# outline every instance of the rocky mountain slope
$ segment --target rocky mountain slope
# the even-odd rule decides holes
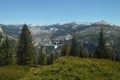
[[[35,24],[37,25],[29,24],[28,25],[30,30],[33,36],[34,41],[35,45],[42,44],[46,46],[51,46],[55,45],[56,42],[60,42],[63,41],[61,42],[68,40],[70,40],[74,34],[76,34],[79,42],[86,43],[91,43],[95,45],[98,43],[99,36],[100,28],[102,27],[104,30],[105,38],[107,43],[106,45],[110,46],[115,47],[116,51],[118,50],[119,53],[120,43],[119,44],[120,36],[120,26],[118,25],[111,24],[104,21],[100,21],[98,22],[93,23],[83,22],[84,23],[78,22],[62,23],[55,24],[51,25],[43,25]],[[6,25],[2,24],[0,25],[4,33],[10,36],[12,36],[16,38],[18,38],[20,33],[21,27],[22,29],[22,24],[16,24]]]

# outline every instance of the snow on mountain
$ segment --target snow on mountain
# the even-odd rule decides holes
[[[50,46],[48,45],[52,45],[55,43],[52,41],[56,40],[61,41],[65,40],[69,40],[71,39],[74,32],[75,31],[76,31],[78,36],[81,37],[81,41],[86,42],[84,41],[88,41],[91,42],[96,43],[98,37],[97,36],[99,32],[101,27],[103,27],[105,31],[105,35],[112,40],[118,39],[120,34],[120,27],[109,23],[105,21],[101,21],[93,23],[91,22],[77,22],[74,21],[74,22],[63,23],[59,23],[50,25],[36,24],[28,24],[28,26],[30,30],[34,40],[36,46],[37,45],[40,43],[44,45]],[[1,27],[4,32],[8,35],[13,36],[19,36],[21,29],[23,24],[16,24],[14,25],[2,25]]]
[[[99,35],[99,34],[101,27],[104,29],[104,34],[107,44],[107,46],[111,46],[111,41],[114,43],[112,46],[115,47],[116,51],[115,53],[120,53],[120,48],[119,44],[120,38],[120,25],[112,24],[102,20],[103,21],[93,22],[95,23],[89,22],[78,22],[74,21],[74,22],[63,23],[59,23],[50,25],[36,24],[28,24],[28,28],[30,29],[33,39],[35,45],[36,47],[39,43],[45,46],[54,46],[57,40],[57,42],[59,42],[70,41],[72,38],[75,32],[76,32],[76,34],[78,38],[79,44],[80,42],[85,43],[91,43],[96,45],[98,43]],[[19,39],[17,38],[19,37],[23,24],[12,24],[6,25],[0,24],[1,28],[0,26],[0,31],[4,31],[4,35],[6,34],[8,36],[12,39],[13,38]]]
[[[46,26],[48,25],[40,24],[28,24],[28,26],[33,27],[38,27],[42,26]]]

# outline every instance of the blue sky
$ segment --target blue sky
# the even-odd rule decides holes
[[[85,22],[95,22],[100,20],[104,20],[109,22],[112,23],[116,24],[120,24],[120,0],[0,0],[0,23],[5,24],[14,24],[18,23],[19,24],[23,23],[32,24],[50,24],[57,23],[70,22],[74,21]]]

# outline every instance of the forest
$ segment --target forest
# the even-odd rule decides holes
[[[60,49],[55,51],[52,53],[47,53],[45,49],[44,45],[40,45],[39,49],[38,47],[38,52],[36,52],[33,41],[31,33],[27,25],[25,24],[24,24],[20,34],[19,39],[15,48],[11,47],[9,37],[5,36],[7,37],[4,39],[2,38],[2,34],[0,34],[0,76],[5,75],[7,76],[4,76],[0,78],[2,80],[19,80],[17,79],[22,77],[23,78],[23,75],[26,74],[32,69],[34,74],[31,74],[31,71],[30,74],[27,76],[42,75],[44,75],[40,78],[36,80],[45,80],[45,76],[45,75],[49,75],[49,76],[46,80],[65,80],[70,78],[70,74],[72,80],[82,80],[87,79],[87,75],[86,76],[86,78],[84,78],[85,76],[81,73],[80,72],[85,70],[86,69],[80,68],[82,70],[79,72],[75,71],[74,71],[73,67],[76,67],[77,64],[82,67],[84,67],[85,64],[85,67],[93,69],[92,66],[98,67],[95,69],[96,73],[93,74],[96,74],[97,72],[97,70],[99,70],[98,66],[96,63],[104,65],[103,67],[105,67],[105,74],[103,74],[108,76],[106,77],[102,76],[100,80],[106,80],[110,75],[110,74],[116,77],[115,79],[114,78],[110,78],[110,80],[117,80],[120,79],[120,77],[117,76],[120,75],[120,66],[118,65],[120,60],[120,56],[115,55],[117,54],[112,53],[112,49],[111,51],[106,45],[106,41],[104,35],[104,31],[103,27],[99,32],[99,36],[98,43],[95,49],[94,53],[89,53],[85,50],[84,50],[82,45],[80,44],[78,44],[76,34],[74,31],[74,36],[71,40],[71,42],[64,42],[64,43]],[[107,70],[109,70],[113,67],[107,67],[112,64],[111,63],[111,62],[116,65],[118,72],[114,74],[107,72]],[[55,73],[55,74],[62,70],[64,71],[57,76],[59,77],[55,77],[54,75],[51,74]],[[68,72],[70,71],[72,70],[76,73],[72,75],[73,74],[68,73],[62,73],[64,72]],[[91,78],[92,74],[90,77],[90,80],[98,80],[98,78]],[[31,79],[28,77],[22,80],[35,80],[33,79],[35,78]],[[37,69],[41,71],[43,71],[44,72],[36,73]],[[15,73],[11,73],[14,72],[14,71],[19,75],[15,77],[14,78]],[[69,78],[66,77],[62,78],[61,79],[62,75],[65,76],[66,74]],[[48,71],[54,69],[56,70],[51,71],[48,74],[47,69]],[[10,79],[11,75],[9,73],[9,71],[12,75],[13,77]],[[69,63],[69,60],[73,60],[73,64],[71,61]],[[88,72],[86,71],[86,74],[89,74],[90,74],[88,70]],[[94,63],[96,59],[97,61],[98,62]],[[56,71],[57,68],[61,68],[58,70]],[[79,67],[75,68],[79,70]],[[52,65],[54,67],[51,69]],[[69,69],[65,71],[64,70],[65,69]],[[20,76],[21,73],[23,73],[21,76]],[[85,60],[87,60],[87,64],[86,62]],[[72,66],[70,69],[70,65]],[[80,77],[79,75],[80,73],[81,75]],[[113,70],[110,71],[114,71],[114,68]],[[98,77],[99,75],[95,76]],[[108,63],[106,62],[107,60],[108,62]],[[64,69],[61,69],[63,67]],[[83,72],[84,74],[85,74],[85,72]],[[9,74],[10,75],[8,75],[5,74]],[[77,76],[78,75],[78,77],[74,77]],[[47,68],[48,65],[48,70]],[[76,57],[76,61],[75,59]],[[63,58],[63,62],[62,60]],[[58,60],[58,64],[57,62]],[[102,69],[101,67],[100,69]],[[34,68],[35,70],[34,72]],[[40,69],[44,69],[42,70]],[[92,71],[94,72],[94,70]],[[91,63],[88,63],[89,62]],[[101,63],[102,62],[104,63]],[[99,74],[99,71],[98,72]],[[45,69],[45,71],[44,70]]]

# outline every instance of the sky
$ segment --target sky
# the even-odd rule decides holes
[[[0,23],[5,24],[24,24],[22,23],[31,24],[53,24],[58,23],[71,22],[75,21],[80,22],[96,22],[102,20],[104,20],[110,23],[116,24],[120,24],[120,0],[0,0]]]

